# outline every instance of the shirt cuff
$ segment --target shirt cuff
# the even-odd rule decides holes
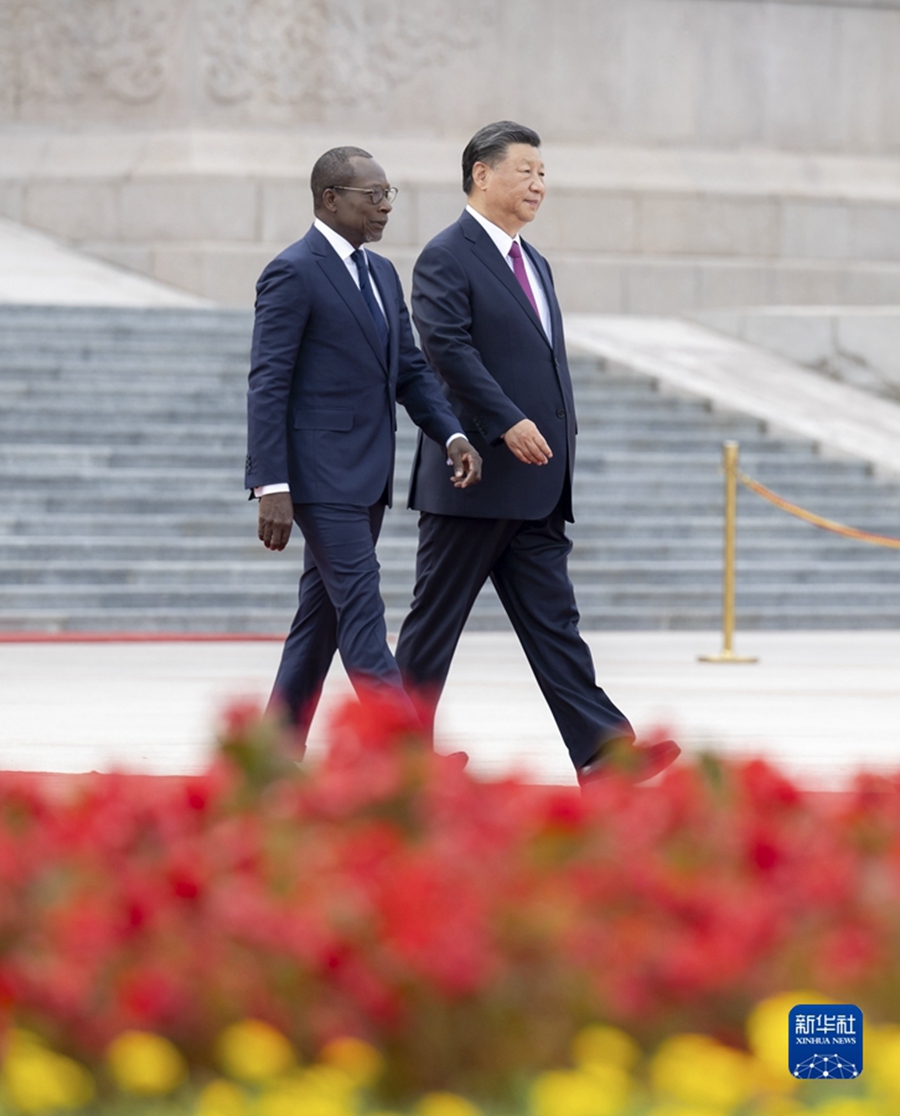
[[[265,495],[285,492],[289,493],[290,489],[288,483],[278,483],[258,486],[253,489],[253,495],[258,498]]]
[[[456,432],[448,438],[445,444],[448,454],[451,443],[458,438],[466,439],[466,435],[461,432]],[[447,464],[452,465],[452,460],[448,455]]]

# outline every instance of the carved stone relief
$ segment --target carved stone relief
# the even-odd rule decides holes
[[[326,0],[201,0],[201,22],[206,90],[213,99],[224,104],[233,104],[260,96],[276,104],[299,104],[312,95],[318,85],[324,39]]]
[[[93,96],[133,104],[149,103],[161,94],[167,79],[168,61],[166,54],[174,17],[174,0],[32,0],[1,0],[7,10],[8,40],[17,60],[15,98],[19,104],[73,104]]]
[[[16,66],[13,45],[12,0],[0,0],[0,119],[12,119],[14,115],[16,96]]]
[[[128,104],[150,103],[160,95],[178,65],[189,88],[191,71],[198,69],[206,96],[218,105],[256,104],[293,107],[292,119],[314,119],[329,107],[365,104],[374,111],[386,109],[399,86],[422,73],[439,68],[492,32],[500,6],[511,7],[511,0],[0,0],[0,109],[26,105],[71,105],[93,98]],[[779,4],[887,9],[900,7],[900,0],[779,0]],[[177,58],[172,29],[178,20],[189,23],[196,14],[199,42],[189,42],[183,58]]]
[[[300,108],[303,119],[316,119],[327,106],[365,104],[371,109],[387,108],[397,86],[420,72],[446,61],[452,54],[471,46],[494,19],[496,4],[479,0],[458,0],[451,6],[444,0],[201,0],[206,90],[212,99],[224,105],[255,100]]]
[[[389,110],[399,86],[446,63],[476,43],[495,22],[500,0],[0,0],[0,115],[8,118],[70,120],[81,112],[80,120],[129,117],[114,107],[153,103],[166,91],[187,113],[186,120],[203,105],[191,103],[185,91],[198,89],[207,107],[217,106],[218,120],[233,106],[236,121],[267,120],[302,123],[327,119],[328,111],[359,108],[368,114]]]

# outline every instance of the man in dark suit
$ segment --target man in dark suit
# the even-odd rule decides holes
[[[436,704],[468,614],[485,580],[490,576],[564,739],[582,784],[615,769],[627,771],[637,782],[652,776],[676,759],[680,748],[670,740],[639,746],[628,721],[596,683],[591,655],[578,630],[578,612],[566,565],[571,546],[564,523],[572,520],[571,480],[575,451],[575,412],[559,307],[547,261],[517,235],[535,216],[546,192],[539,136],[532,130],[506,120],[482,128],[463,151],[463,188],[469,202],[461,218],[426,245],[415,266],[412,301],[414,317],[428,361],[443,380],[460,425],[484,460],[484,481],[477,489],[450,488],[441,477],[441,448],[420,436],[408,503],[421,512],[415,595],[399,637],[396,658],[407,683]]]
[[[365,250],[362,245],[381,239],[395,193],[379,164],[363,149],[342,146],[324,153],[310,175],[315,217],[313,228],[266,266],[258,283],[248,396],[248,448],[245,483],[259,498],[258,536],[269,550],[283,550],[296,521],[306,543],[298,609],[283,650],[272,699],[304,737],[336,648],[353,683],[386,688],[411,711],[395,661],[388,647],[375,547],[385,508],[391,502],[396,426],[395,401],[401,402],[441,457],[446,487],[468,488],[480,479],[481,458],[460,432],[460,425],[414,342],[397,272],[387,260]],[[453,466],[452,478],[447,472],[448,454]]]

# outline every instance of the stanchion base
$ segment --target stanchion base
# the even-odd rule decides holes
[[[755,663],[759,661],[757,657],[745,656],[740,656],[729,650],[724,650],[715,655],[697,656],[699,662],[718,663]]]

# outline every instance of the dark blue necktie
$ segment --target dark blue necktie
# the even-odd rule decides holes
[[[374,321],[376,331],[386,353],[388,345],[388,329],[386,319],[375,297],[370,279],[366,256],[362,249],[357,249],[350,255],[357,268],[360,285],[360,290]]]

